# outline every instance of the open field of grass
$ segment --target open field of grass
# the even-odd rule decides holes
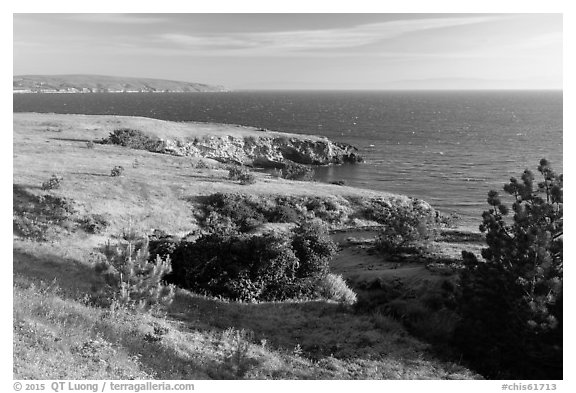
[[[438,358],[428,344],[412,336],[398,320],[378,312],[359,312],[355,308],[330,301],[241,303],[207,297],[178,289],[174,303],[164,312],[136,313],[130,310],[102,308],[92,300],[93,290],[104,284],[94,270],[92,253],[107,240],[113,239],[129,226],[141,233],[150,233],[156,228],[178,236],[188,233],[198,227],[196,211],[198,198],[218,192],[238,192],[256,195],[333,196],[379,197],[402,200],[406,197],[334,185],[283,180],[255,171],[256,184],[242,185],[228,178],[228,172],[222,164],[205,159],[202,166],[197,159],[164,155],[112,145],[87,145],[88,141],[104,138],[116,128],[130,127],[161,137],[205,135],[218,132],[262,132],[231,126],[200,124],[188,125],[149,119],[108,116],[14,114],[13,203],[23,209],[46,195],[70,200],[75,210],[69,221],[49,221],[54,233],[43,243],[26,239],[16,231],[13,242],[14,300],[14,379],[227,379],[240,378],[263,379],[472,379],[480,377],[462,365]],[[359,267],[368,255],[346,247],[333,263],[335,271],[366,276],[371,269]],[[77,225],[90,215],[103,216],[109,225],[97,233],[89,233]],[[433,274],[421,266],[412,275],[409,264],[402,271],[418,283]],[[60,188],[46,191],[41,186],[54,174],[62,178]],[[115,165],[125,168],[121,176],[109,176]],[[392,271],[382,262],[380,270]]]

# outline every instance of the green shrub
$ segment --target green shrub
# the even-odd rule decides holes
[[[121,166],[115,166],[111,171],[110,177],[117,177],[121,176],[124,171],[124,168]]]
[[[59,189],[63,180],[63,177],[59,177],[54,174],[53,174],[50,179],[49,179],[45,182],[42,183],[41,189],[44,190],[48,190]]]
[[[350,289],[341,275],[331,274],[331,273],[322,277],[318,282],[318,286],[317,288],[319,295],[327,299],[351,305],[356,303],[357,299],[356,293]]]
[[[198,160],[194,166],[197,169],[211,169],[211,166],[206,163],[205,161],[200,159],[201,160]]]
[[[321,222],[317,221],[305,222],[293,230],[294,236],[292,242],[292,246],[300,263],[297,270],[298,277],[318,276],[328,274],[329,263],[336,253],[338,248],[329,236],[325,226]]]
[[[416,250],[429,240],[435,236],[437,225],[431,212],[427,210],[416,200],[409,206],[392,204],[382,205],[382,209],[374,211],[378,221],[383,223],[383,228],[380,233],[376,246],[386,253],[396,253]]]
[[[95,269],[104,279],[107,285],[106,292],[112,304],[130,307],[140,310],[146,310],[155,306],[169,306],[174,299],[174,285],[164,285],[163,278],[172,271],[169,258],[162,259],[158,254],[155,261],[149,261],[148,240],[134,241],[131,236],[124,236],[125,241],[112,246],[109,242],[104,246],[103,255],[95,264]]]
[[[328,264],[336,248],[326,233],[318,226],[300,228],[292,235],[270,233],[261,236],[249,235],[231,231],[225,232],[216,232],[201,236],[195,242],[181,241],[171,255],[173,271],[169,278],[174,283],[190,289],[212,295],[236,300],[251,301],[297,299],[306,299],[318,297],[318,280],[327,274]]]
[[[250,195],[217,193],[205,198],[203,202],[203,216],[199,217],[203,224],[208,227],[215,223],[219,226],[234,226],[243,231],[249,231],[266,222],[279,223],[298,223],[302,221],[317,218],[327,223],[343,223],[348,217],[351,212],[350,203],[343,198],[330,197],[326,198],[303,196],[293,196],[261,197]]]
[[[203,218],[202,225],[202,232],[206,234],[211,233],[233,233],[237,232],[241,230],[237,224],[229,217],[221,214],[215,211],[210,211],[207,216]],[[248,220],[243,228],[244,228],[244,231],[254,228],[251,225],[255,224]]]
[[[288,241],[284,238],[271,234],[262,237],[245,235],[236,233],[214,233],[200,237],[196,242],[181,242],[172,255],[173,274],[169,278],[175,283],[189,289],[236,300],[249,301],[271,298],[281,296],[283,286],[295,278],[294,274],[298,261],[290,249]]]
[[[26,200],[16,199],[13,208],[13,225],[15,233],[25,238],[38,241],[46,241],[56,236],[58,232],[74,230],[77,224],[74,218],[76,211],[72,201],[66,198],[48,194],[37,196],[26,194]]]
[[[238,165],[228,166],[229,175],[228,173],[228,179],[239,181],[241,185],[255,184],[256,180],[255,176],[250,172],[248,168]]]
[[[244,173],[246,174],[242,174],[239,178],[240,184],[244,185],[255,184],[256,182],[256,177],[251,173]]]
[[[178,244],[179,240],[176,236],[171,236],[165,232],[161,230],[155,230],[148,238],[149,261],[155,261],[158,256],[162,259],[168,258],[174,251]]]
[[[207,223],[207,218],[217,219],[220,221],[227,218],[242,231],[249,231],[257,227],[267,221],[262,208],[258,203],[256,199],[251,199],[247,196],[236,194],[215,193],[207,197],[205,202],[204,209],[206,218],[203,222]]]
[[[289,223],[295,223],[300,221],[302,217],[294,207],[287,205],[278,204],[275,210],[271,213],[270,218],[270,222]]]
[[[229,328],[222,332],[221,345],[224,349],[224,358],[222,364],[222,370],[219,370],[223,379],[240,378],[244,377],[253,363],[248,355],[254,338],[254,335],[252,331],[243,329],[239,330],[233,328]]]
[[[154,149],[158,142],[158,139],[149,137],[141,131],[133,129],[125,128],[121,128],[113,131],[104,142],[110,144],[115,144],[134,149],[149,150],[154,150]]]
[[[346,205],[348,203],[343,198],[339,199],[336,197],[307,197],[304,203],[304,205],[309,212],[313,213],[313,217],[320,219],[325,222],[330,223],[341,223],[347,218],[349,211]]]
[[[87,216],[80,220],[80,224],[83,230],[88,233],[95,234],[100,233],[106,229],[110,224],[104,216],[99,214],[93,214]]]
[[[312,181],[314,177],[314,169],[310,167],[305,165],[292,162],[287,162],[281,170],[281,177],[285,179],[292,180],[308,181]]]
[[[483,260],[479,260],[471,253],[463,252],[464,265],[460,275],[461,291],[458,304],[461,321],[456,332],[456,342],[469,360],[484,374],[493,378],[509,378],[562,379],[562,337],[563,237],[563,176],[555,173],[544,158],[538,168],[543,180],[536,184],[534,174],[526,169],[519,180],[513,177],[503,190],[514,198],[511,211],[502,201],[496,191],[489,191],[488,196],[489,210],[484,212],[480,230],[486,234],[487,248],[482,250]],[[513,211],[513,218],[507,216]]]

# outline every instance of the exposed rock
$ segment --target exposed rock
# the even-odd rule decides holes
[[[288,160],[301,164],[314,165],[323,165],[361,162],[362,158],[357,153],[357,149],[351,145],[340,143],[334,143],[326,139],[315,140],[304,138],[263,136],[258,137],[210,136],[200,140],[186,141],[167,139],[159,141],[150,149],[156,152],[181,156],[209,158],[225,163],[231,162],[267,168],[283,168]]]

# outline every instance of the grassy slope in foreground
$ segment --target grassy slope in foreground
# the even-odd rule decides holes
[[[207,298],[181,290],[166,315],[134,314],[122,310],[112,311],[94,307],[89,300],[90,288],[101,284],[91,265],[90,254],[95,247],[118,234],[131,220],[141,232],[157,227],[172,233],[187,233],[195,221],[191,204],[195,196],[223,192],[241,192],[254,194],[387,196],[391,195],[333,185],[287,181],[256,173],[257,184],[243,186],[227,179],[227,171],[216,163],[205,169],[196,169],[194,159],[164,155],[107,145],[97,145],[92,149],[87,148],[86,141],[105,137],[113,128],[126,127],[152,130],[156,133],[238,131],[237,127],[217,125],[184,125],[148,119],[104,116],[14,114],[14,200],[45,194],[39,186],[54,173],[64,178],[61,188],[50,193],[72,199],[80,213],[101,213],[110,218],[111,225],[103,234],[94,235],[78,232],[65,235],[56,242],[33,242],[15,237],[13,246],[14,286],[14,378],[45,379],[149,379],[216,379],[223,378],[408,379],[475,378],[474,374],[463,367],[436,359],[429,354],[427,345],[410,336],[398,322],[379,314],[358,314],[340,305],[321,301],[309,302],[244,304]],[[122,177],[110,177],[110,171],[117,164],[127,169]],[[154,327],[164,327],[162,336],[154,335]]]

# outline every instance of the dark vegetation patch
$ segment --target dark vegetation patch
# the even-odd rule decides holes
[[[439,225],[435,211],[419,200],[390,201],[381,199],[301,196],[258,196],[252,195],[216,193],[200,199],[200,207],[198,217],[202,229],[184,239],[179,239],[157,231],[150,239],[150,253],[152,257],[171,257],[173,272],[167,277],[170,281],[185,288],[215,296],[244,301],[307,299],[318,297],[320,288],[329,280],[331,288],[344,285],[334,277],[326,280],[329,262],[336,251],[336,246],[327,234],[327,225],[344,226],[358,218],[375,221],[382,225],[382,237],[394,235],[394,239],[410,235],[410,241],[421,241],[429,239],[434,228]],[[253,230],[267,223],[291,223],[293,227],[286,227],[280,232],[257,233]],[[406,243],[402,242],[386,248],[390,252],[407,251]]]
[[[139,130],[127,128],[121,128],[113,131],[107,138],[101,142],[105,144],[113,144],[135,149],[147,150],[154,151],[158,143],[159,139],[150,137]]]
[[[230,225],[242,232],[250,231],[265,223],[296,223],[317,218],[330,225],[344,224],[348,217],[349,203],[343,198],[328,198],[301,196],[259,196],[239,194],[216,193],[202,199],[200,210],[200,220],[204,225],[214,227],[218,222],[222,225]]]
[[[232,165],[228,167],[228,178],[235,181],[239,181],[243,185],[247,185],[256,183],[256,177],[250,171],[247,167],[240,165]]]
[[[122,166],[114,166],[111,171],[110,176],[113,177],[118,177],[122,175],[124,171],[124,167]]]
[[[38,241],[45,241],[54,238],[60,233],[74,230],[76,224],[74,217],[76,211],[71,200],[66,198],[48,194],[38,196],[31,193],[21,186],[13,185],[13,228],[15,233],[22,237]]]
[[[457,282],[454,275],[450,277],[438,278],[423,280],[419,285],[408,285],[399,278],[390,280],[378,279],[367,282],[360,283],[354,288],[358,293],[358,301],[355,307],[358,312],[376,312],[386,316],[390,316],[399,321],[413,334],[429,342],[441,345],[449,345],[459,318],[456,309]]]
[[[217,193],[201,198],[200,219],[204,224],[217,220],[228,220],[243,231],[249,231],[264,223],[297,223],[301,221],[317,218],[330,225],[351,225],[354,219],[368,220],[389,228],[390,243],[405,244],[408,240],[401,239],[402,235],[411,235],[410,239],[415,238],[417,233],[423,237],[432,237],[436,234],[435,230],[442,227],[440,220],[442,216],[421,201],[416,199],[400,204],[396,202],[377,198],[351,197],[346,198],[341,197],[291,196],[260,196],[231,193]]]
[[[213,296],[221,296],[228,299],[246,301],[265,301],[295,299],[313,299],[323,296],[321,282],[328,277],[328,265],[336,251],[336,246],[330,238],[324,226],[320,222],[302,223],[289,233],[256,235],[243,233],[231,230],[223,231],[211,231],[192,241],[184,239],[180,241],[172,237],[157,233],[150,243],[150,255],[157,258],[167,254],[171,260],[172,272],[166,277],[168,281],[187,289]],[[342,296],[339,292],[334,296]]]
[[[23,238],[38,241],[55,240],[58,236],[81,229],[89,233],[97,233],[104,230],[108,225],[107,219],[100,215],[93,215],[81,216],[74,206],[74,200],[48,193],[40,195],[36,195],[27,191],[23,186],[13,185],[13,227],[14,233]]]
[[[59,189],[63,180],[63,178],[53,174],[50,179],[49,178],[46,182],[42,182],[41,189],[46,191],[50,190]]]
[[[291,161],[287,161],[282,169],[278,169],[278,176],[285,179],[289,180],[308,181],[312,181],[314,177],[315,172],[313,168],[309,166],[297,163]]]
[[[81,227],[86,233],[93,234],[98,234],[103,232],[110,224],[104,215],[98,214],[90,214],[83,217],[78,220]]]
[[[482,260],[469,252],[463,252],[463,268],[460,275],[460,291],[458,299],[458,309],[460,321],[455,333],[455,342],[468,360],[481,372],[491,378],[563,379],[563,175],[555,172],[547,160],[542,159],[538,165],[539,179],[527,168],[519,178],[512,177],[503,190],[514,199],[511,208],[503,202],[497,191],[489,190],[487,201],[490,208],[483,213],[480,229],[485,234],[487,247],[482,250]]]

